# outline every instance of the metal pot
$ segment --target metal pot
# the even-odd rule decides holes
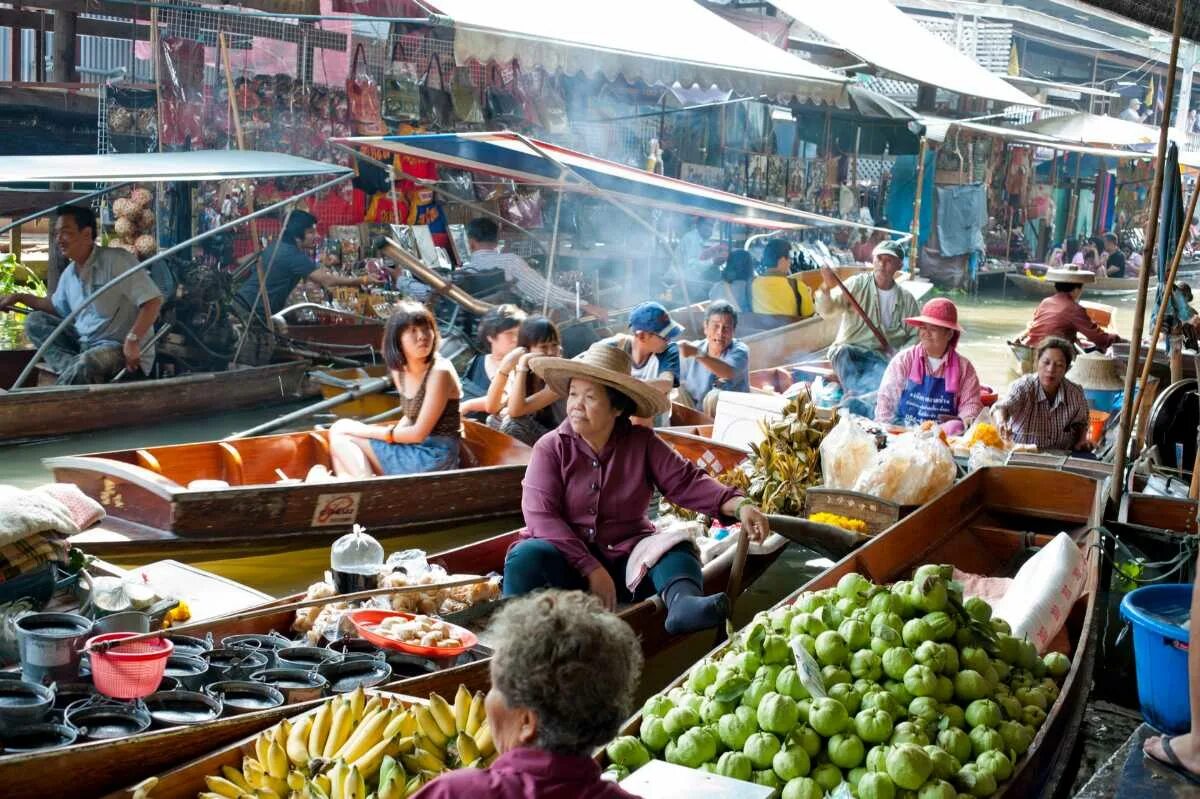
[[[98,693],[90,679],[67,683],[58,683],[55,688],[54,709],[62,710],[78,701],[87,699],[98,694]]]
[[[247,648],[261,651],[268,656],[268,668],[275,668],[275,654],[277,650],[293,646],[293,641],[273,632],[268,634],[241,634],[228,636],[221,640],[221,646],[227,648]]]
[[[344,637],[330,642],[326,647],[332,651],[341,653],[344,659],[374,659],[380,650],[377,646],[363,638],[353,637]]]
[[[145,699],[145,704],[156,729],[197,724],[213,721],[221,716],[224,708],[219,697],[200,692],[175,690],[156,692]]]
[[[5,734],[3,745],[4,754],[33,751],[67,746],[75,742],[77,733],[75,729],[65,724],[57,723],[37,723],[24,726]]]
[[[156,692],[162,692],[180,690],[181,687],[178,679],[168,676],[163,676],[161,679]]]
[[[293,668],[307,670],[313,669],[326,662],[343,660],[342,655],[327,648],[312,646],[297,646],[280,649],[276,653],[276,668]]]
[[[171,641],[174,645],[174,654],[189,655],[195,657],[202,657],[204,653],[212,650],[211,634],[208,638],[201,638],[180,634],[167,633],[163,637]]]
[[[174,677],[178,682],[181,689],[193,691],[199,691],[208,680],[209,664],[205,659],[190,656],[173,654],[168,657],[164,670],[164,676]]]
[[[14,729],[43,721],[54,704],[54,689],[40,684],[26,681],[4,680],[0,682],[0,729]]]
[[[132,704],[95,697],[72,704],[63,712],[66,723],[77,731],[78,739],[87,740],[104,740],[129,736],[145,731],[151,725],[151,717],[145,706],[140,702]]]
[[[209,682],[248,679],[251,673],[266,668],[269,660],[268,655],[263,651],[237,647],[214,649],[203,654],[201,658],[209,663]]]
[[[328,685],[327,679],[315,671],[310,671],[295,669],[267,669],[251,674],[251,681],[271,686],[282,692],[287,705],[317,699],[325,695]]]
[[[80,650],[92,633],[93,623],[84,616],[71,613],[33,613],[18,619],[15,625],[18,633],[22,675],[26,680],[39,683],[74,680],[79,674]]]
[[[207,686],[205,690],[209,695],[220,699],[223,705],[225,715],[237,715],[279,707],[285,703],[284,694],[277,688],[261,682],[235,680],[218,682]]]
[[[336,662],[332,661],[327,662],[318,667],[318,673],[329,681],[329,689],[331,693],[346,693],[360,686],[367,688],[384,683],[391,677],[392,669],[385,661],[377,660],[354,659],[354,660]]]
[[[394,675],[399,678],[417,677],[433,673],[444,667],[432,659],[416,655],[397,652],[387,652],[385,660],[391,668]]]
[[[146,633],[150,631],[150,616],[140,611],[122,611],[98,619],[94,624],[94,635],[117,632]]]

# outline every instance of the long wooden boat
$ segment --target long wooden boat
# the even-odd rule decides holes
[[[384,325],[383,321],[341,311],[314,303],[304,303],[281,310],[278,315],[283,318],[286,328],[282,331],[285,336],[310,348],[353,357],[360,351],[366,354],[380,351]]]
[[[1197,534],[1200,514],[1200,503],[1185,496],[1169,496],[1147,492],[1148,477],[1135,473],[1131,475],[1114,518],[1122,525],[1135,531],[1178,541],[1179,537]],[[1181,483],[1187,485],[1186,473]]]
[[[520,509],[521,481],[532,450],[517,440],[469,420],[464,425],[461,468],[452,471],[329,482],[302,482],[312,466],[332,467],[327,434],[316,431],[49,458],[43,461],[57,481],[74,483],[106,507],[109,514],[101,529],[81,533],[74,539],[97,556],[122,558],[168,552],[174,557],[216,557],[214,550],[243,554],[309,546],[332,540],[357,523],[385,533],[413,532],[435,526],[512,515]]]
[[[1065,531],[1073,536],[1087,565],[1084,591],[1069,612],[1066,625],[1071,647],[1071,667],[1062,684],[1060,695],[1051,707],[1028,752],[1015,765],[1014,773],[994,796],[1012,799],[1053,795],[1062,781],[1079,737],[1096,656],[1097,608],[1101,558],[1096,527],[1102,518],[1104,494],[1101,484],[1079,475],[1027,467],[990,467],[977,470],[916,512],[892,526],[783,600],[780,605],[793,603],[802,592],[832,588],[846,573],[857,572],[880,585],[909,578],[916,567],[925,563],[948,563],[967,573],[1006,577],[1006,567],[1028,547],[1045,545],[1056,532]],[[625,726],[623,734],[637,734],[641,719],[638,713]],[[684,673],[670,687],[681,684],[687,679]]]
[[[293,402],[315,395],[317,388],[305,378],[312,363],[302,360],[255,367],[241,367],[222,372],[195,373],[177,377],[108,384],[36,387],[0,392],[0,442],[13,442],[153,423],[186,416]],[[30,360],[33,350],[23,350],[4,358],[10,368],[22,359],[18,371]]]
[[[1166,349],[1165,343],[1161,343],[1155,350],[1151,373],[1164,379],[1164,384],[1170,373],[1170,356]],[[1127,366],[1131,349],[1129,341],[1117,341],[1112,346],[1111,353],[1123,372]],[[1182,362],[1182,374],[1184,378],[1197,378],[1196,358],[1200,353],[1184,348]],[[1139,364],[1139,371],[1149,354],[1149,347],[1143,342],[1140,347]]]
[[[1122,278],[1102,277],[1084,286],[1084,296],[1124,296],[1136,293],[1139,285],[1138,278]],[[1037,299],[1048,297],[1055,293],[1054,284],[1046,279],[1018,273],[1008,273],[1004,276],[1010,286],[1026,297]]]
[[[84,743],[67,748],[0,757],[0,781],[6,796],[54,796],[61,795],[62,776],[58,766],[69,762],[74,774],[86,775],[88,795],[98,795],[124,787],[227,745],[276,723],[280,718],[303,712],[317,701],[236,716],[201,725],[168,729],[106,742]],[[451,696],[460,683],[474,690],[487,690],[490,684],[488,650],[482,648],[435,672],[401,677],[379,688],[420,697],[434,691]],[[431,556],[430,562],[444,567],[450,574],[484,574],[502,571],[505,554],[518,539],[518,532],[511,532]],[[665,609],[658,599],[650,599],[621,608],[618,613],[634,628],[648,656],[679,639],[664,632]],[[279,632],[289,636],[295,612],[285,609],[274,614],[246,620],[217,619],[187,634],[203,637],[208,633],[218,643],[228,635]],[[782,553],[782,542],[776,537],[767,548],[749,551],[741,588],[747,589]],[[702,567],[706,592],[725,590],[733,561],[732,547]],[[300,600],[304,595],[295,595],[275,601],[280,605]],[[480,627],[482,619],[466,625]]]

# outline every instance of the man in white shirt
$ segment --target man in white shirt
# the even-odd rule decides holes
[[[497,250],[499,229],[496,223],[489,219],[480,217],[467,223],[466,230],[471,257],[465,269],[479,271],[497,268],[503,270],[507,281],[513,284],[515,290],[529,306],[539,311],[547,301],[549,307],[560,312],[559,318],[573,318],[576,305],[576,294],[551,283],[516,253],[502,253]],[[604,309],[583,302],[581,309],[586,313],[604,319],[608,317]]]

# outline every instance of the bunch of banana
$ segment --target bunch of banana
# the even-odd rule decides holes
[[[482,692],[473,695],[460,685],[453,707],[437,694],[430,694],[430,704],[408,706],[376,695],[368,699],[362,689],[329,700],[313,712],[293,720],[285,720],[254,739],[254,756],[245,756],[240,769],[224,764],[219,775],[206,776],[207,791],[200,793],[198,799],[403,799],[443,772],[461,766],[484,766],[496,756],[484,713]]]

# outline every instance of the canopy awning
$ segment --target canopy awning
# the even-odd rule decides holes
[[[492,174],[527,184],[591,194],[606,193],[619,201],[760,228],[783,230],[822,226],[847,226],[865,229],[876,229],[869,226],[760,201],[648,172],[505,131],[455,134],[427,134],[407,136],[357,137],[332,140],[350,146],[365,146],[432,161],[442,165]]]
[[[965,95],[998,101],[1009,105],[1042,106],[1040,102],[985,69],[926,29],[887,0],[838,0],[834,2],[811,2],[807,0],[770,0],[772,5],[864,61],[891,74]]]
[[[708,86],[715,85],[746,95],[765,95],[785,100],[795,97],[805,101],[843,103],[846,79],[776,47],[714,14],[693,0],[606,0],[602,2],[567,2],[561,0],[430,0],[431,4],[453,20],[456,63],[517,61],[526,69],[540,67],[550,72],[601,74],[606,78],[654,83]]]
[[[967,121],[933,117],[922,117],[919,122],[925,126],[925,137],[934,142],[944,142],[950,135],[951,129],[955,127],[974,131],[1015,143],[1067,152],[1121,159],[1147,159],[1153,157],[1150,153],[1091,146],[1032,132],[1025,128],[1012,128]]]
[[[1111,146],[1132,146],[1157,144],[1160,132],[1157,128],[1112,117],[1082,112],[1039,120],[1023,126],[1024,130],[1080,144]]]
[[[148,181],[187,181],[222,180],[349,173],[346,167],[279,153],[248,151],[221,151],[184,152],[131,154],[28,156],[0,156],[0,181],[7,185],[19,183],[68,182],[102,183],[131,180]]]

